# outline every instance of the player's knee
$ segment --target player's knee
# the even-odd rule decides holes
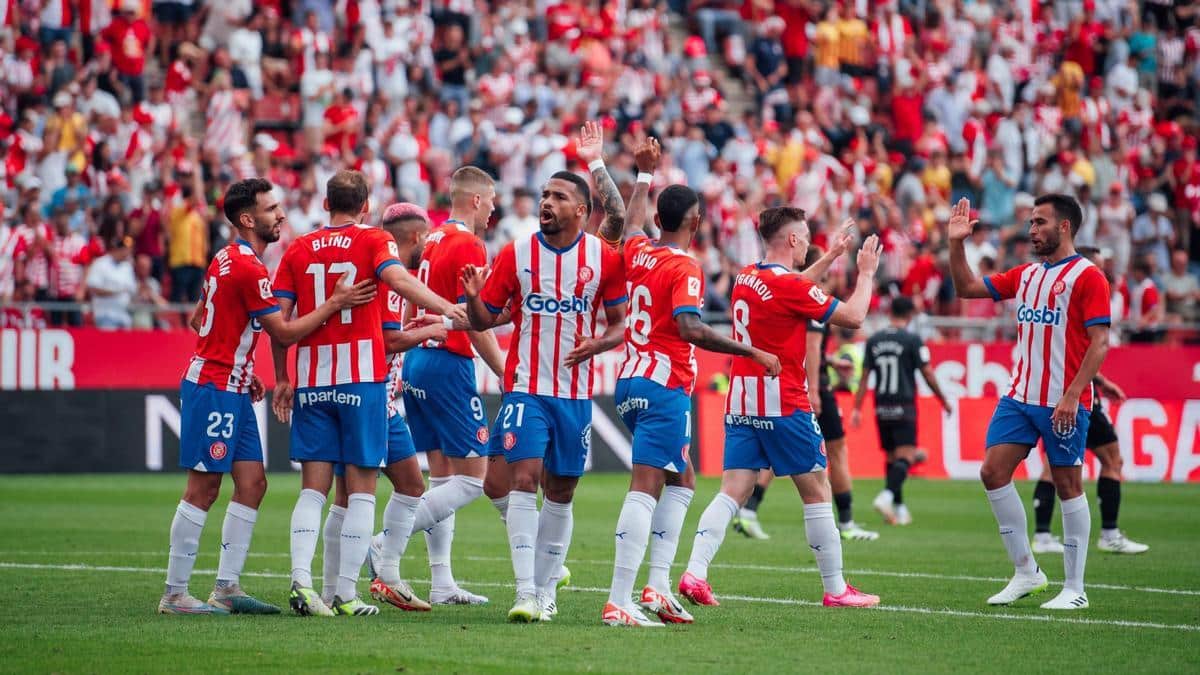
[[[1110,474],[1119,478],[1123,472],[1123,459],[1117,447],[1114,444],[1103,452],[1097,454],[1099,458],[1101,466],[1101,471],[1106,474]]]
[[[183,500],[205,511],[209,511],[219,496],[220,482],[207,482],[202,484],[189,484]]]
[[[1002,468],[985,462],[980,470],[980,478],[985,487],[990,490],[1002,487],[1011,481],[1011,475],[1006,475]]]
[[[532,474],[524,473],[520,473],[512,475],[511,484],[511,490],[516,491],[536,493],[539,487],[537,476]],[[550,494],[547,491],[547,496]]]
[[[261,502],[267,489],[267,480],[264,474],[235,483],[235,491],[234,500],[240,503],[256,508]]]
[[[575,489],[574,485],[558,485],[556,486],[547,486],[544,492],[545,499],[558,503],[568,503],[572,501]]]

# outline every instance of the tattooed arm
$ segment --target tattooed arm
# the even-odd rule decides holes
[[[605,218],[599,229],[598,234],[602,239],[611,244],[619,243],[624,227],[626,215],[625,205],[618,188],[606,169],[601,163],[590,171],[605,214]],[[577,145],[577,153],[580,159],[588,164],[602,159],[603,145],[603,130],[597,122],[587,121],[581,129]]]

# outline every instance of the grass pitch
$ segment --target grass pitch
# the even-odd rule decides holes
[[[772,540],[754,543],[731,531],[709,575],[722,606],[693,609],[697,624],[649,631],[614,629],[599,624],[612,566],[612,532],[628,482],[626,475],[588,475],[577,493],[574,540],[568,559],[574,584],[559,595],[560,614],[552,624],[510,625],[503,622],[513,594],[506,536],[492,506],[482,499],[458,514],[453,572],[463,586],[492,598],[485,608],[438,608],[427,614],[402,613],[386,606],[378,617],[322,619],[294,617],[164,617],[154,613],[164,580],[168,526],[185,481],[178,475],[0,477],[0,672],[252,672],[308,670],[354,672],[834,672],[1198,672],[1200,656],[1200,486],[1125,484],[1121,525],[1136,539],[1152,545],[1147,555],[1119,556],[1101,553],[1093,546],[1099,525],[1092,485],[1093,535],[1087,578],[1091,609],[1053,615],[1037,608],[1062,582],[1060,556],[1038,556],[1053,583],[1048,593],[1007,608],[989,608],[984,600],[1002,587],[1010,570],[981,486],[975,483],[913,481],[905,490],[916,524],[906,528],[885,527],[868,507],[879,482],[857,482],[857,520],[883,533],[879,542],[843,544],[848,580],[883,597],[876,610],[833,610],[820,607],[821,585],[804,539],[801,502],[788,482],[775,482],[760,513]],[[299,484],[296,475],[272,475],[243,582],[249,592],[286,607],[288,580],[288,522]],[[209,515],[191,591],[204,599],[214,579],[220,528],[229,487]],[[698,489],[672,577],[678,578],[691,548],[690,529],[718,486],[704,479]],[[402,566],[420,594],[428,591],[424,542],[416,537]],[[1018,487],[1028,501],[1031,484]]]

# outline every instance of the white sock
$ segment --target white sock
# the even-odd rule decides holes
[[[1064,588],[1080,593],[1084,593],[1084,575],[1090,535],[1091,517],[1087,496],[1081,493],[1078,497],[1061,501],[1061,508],[1063,529],[1064,565],[1065,575]]]
[[[539,590],[552,601],[556,602],[558,586],[558,582],[564,576],[564,565],[567,552],[564,548],[560,562],[559,569],[551,574],[551,579],[545,587]],[[562,537],[567,543],[568,549],[573,537],[573,528],[574,522],[572,511],[572,516],[567,522]]]
[[[322,597],[327,603],[331,603],[336,591],[336,586],[340,562],[340,548],[341,532],[347,508],[334,504],[329,508],[322,533],[323,551],[323,574]]]
[[[387,584],[394,585],[401,581],[399,569],[399,564],[413,532],[413,523],[421,498],[394,492],[385,507],[383,518],[383,527],[380,540],[380,557],[376,573]]]
[[[170,529],[169,558],[166,582],[168,594],[182,593],[186,592],[199,548],[200,536],[206,520],[207,512],[182,500],[177,507]]]
[[[365,560],[370,544],[373,531],[376,501],[374,494],[364,493],[355,493],[350,495],[341,534],[341,552],[336,596],[346,602],[357,596],[356,586],[359,574]]]
[[[509,499],[509,494],[502,497],[491,499],[493,505],[499,513],[502,522],[506,522]]]
[[[232,501],[228,505],[222,529],[222,542],[217,575],[217,584],[220,585],[225,582],[232,586],[238,584],[245,563],[257,516],[257,510]]]
[[[842,572],[843,566],[841,540],[835,524],[832,504],[827,502],[812,504],[805,504],[803,508],[804,514],[806,539],[816,559],[825,592],[835,596],[839,596],[846,592],[846,584]]]
[[[555,585],[555,580],[560,574],[562,565],[568,552],[573,526],[573,506],[572,502],[560,503],[544,498],[540,515],[535,552],[535,583],[538,591],[549,594]]]
[[[422,497],[422,503],[417,513],[414,530],[426,530],[454,514],[458,509],[470,503],[483,494],[483,480],[469,476],[457,475],[443,478],[430,478],[430,488]]]
[[[626,496],[616,525],[615,540],[614,570],[608,601],[622,607],[629,605],[637,572],[642,562],[650,533],[651,520],[655,513],[656,501],[651,495],[642,492],[630,491]]]
[[[321,513],[327,497],[318,491],[310,489],[302,489],[292,513],[290,546],[291,558],[291,577],[293,582],[305,588],[312,588],[311,566],[318,540],[318,531],[321,526]]]
[[[508,497],[509,501],[506,520],[515,579],[517,596],[532,595],[535,591],[534,579],[535,569],[535,558],[534,553],[539,527],[539,515],[537,509],[537,494],[521,491],[512,491]]]
[[[706,579],[709,565],[722,544],[728,524],[738,512],[739,504],[723,492],[718,493],[702,514],[699,520],[687,571],[700,579]]]
[[[1010,483],[1000,488],[986,491],[989,502],[998,524],[1001,538],[1017,573],[1028,575],[1034,575],[1038,569],[1029,545],[1026,511],[1014,484]]]
[[[694,490],[676,486],[667,486],[654,511],[651,523],[648,585],[667,593],[671,588],[670,569],[677,551],[680,535],[688,508],[694,495]]]
[[[452,574],[451,557],[451,552],[455,529],[456,516],[453,514],[424,531],[431,574],[431,588],[439,590],[452,590],[458,586]]]

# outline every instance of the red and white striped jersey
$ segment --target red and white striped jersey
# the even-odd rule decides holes
[[[297,317],[313,311],[333,293],[340,277],[345,276],[349,282],[361,281],[369,276],[378,277],[387,266],[401,264],[397,257],[398,248],[394,240],[383,230],[353,223],[339,226],[327,226],[301,236],[292,243],[281,260],[274,284],[275,296],[294,299]],[[386,382],[388,371],[382,332],[384,303],[372,302],[349,309],[345,309],[300,341],[296,353],[296,387],[300,388],[369,382]]]
[[[775,355],[781,360],[782,368],[779,377],[767,377],[763,367],[748,357],[733,357],[730,388],[726,404],[726,413],[731,415],[777,417],[812,411],[807,389],[805,360],[808,321],[828,322],[839,301],[827,295],[807,277],[776,264],[757,263],[743,268],[736,278],[732,293],[733,339]]]
[[[196,349],[183,378],[198,385],[211,384],[222,390],[239,393],[248,393],[253,371],[255,347],[262,329],[257,320],[259,316],[279,311],[266,268],[247,242],[240,239],[219,250],[210,264],[202,288],[203,315]]]
[[[466,265],[484,266],[488,258],[485,247],[470,227],[459,221],[447,221],[443,226],[429,235],[424,248],[417,273],[418,279],[441,297],[452,303],[465,301],[460,273]],[[466,331],[448,331],[445,343],[426,342],[425,347],[441,347],[452,353],[468,358],[473,358],[474,352]],[[416,314],[420,316],[426,312],[418,307]]]
[[[1056,263],[1028,263],[1004,272],[985,277],[984,282],[995,301],[1015,298],[1019,303],[1016,311],[1017,327],[1016,355],[1008,396],[1019,402],[1033,405],[1051,407],[1056,405],[1077,374],[1090,341],[1086,332],[1090,326],[1110,323],[1110,296],[1109,285],[1102,272],[1088,260],[1077,254]],[[1092,392],[1090,383],[1081,396],[1079,404],[1087,410],[1092,406]]]
[[[403,298],[380,281],[377,296],[383,304],[383,318],[382,327],[384,331],[392,330],[403,331],[403,317],[405,309]],[[401,377],[403,361],[403,355],[399,353],[387,354],[388,366],[388,416],[403,415],[402,388],[402,381]]]
[[[1153,280],[1149,276],[1140,282],[1136,282],[1129,290],[1130,299],[1129,304],[1129,318],[1132,323],[1139,323],[1143,318],[1147,314],[1157,306],[1160,300],[1158,289]]]
[[[508,244],[499,252],[480,296],[491,312],[499,314],[507,305],[511,308],[515,337],[507,355],[503,391],[572,399],[590,399],[593,375],[590,361],[568,369],[562,362],[576,346],[600,332],[597,323],[601,302],[606,308],[626,302],[624,270],[619,254],[593,235],[582,233],[574,243],[563,249],[556,249],[546,244],[540,232]]]
[[[682,313],[700,314],[703,294],[703,275],[699,263],[686,252],[673,247],[662,245],[643,234],[626,240],[623,251],[627,290],[630,304],[625,333],[625,359],[619,378],[644,377],[670,389],[681,388],[690,396],[694,387],[696,368],[693,345],[683,340],[679,333],[675,318]]]

